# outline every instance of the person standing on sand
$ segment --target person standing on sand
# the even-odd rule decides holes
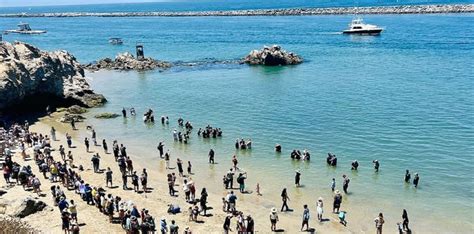
[[[419,181],[419,177],[418,173],[415,173],[414,176],[413,183],[415,188],[419,187],[418,186]]]
[[[96,133],[94,129],[92,129],[92,137],[91,138],[93,142],[94,146],[98,146],[97,145]]]
[[[51,127],[50,134],[52,138],[53,141],[56,141],[56,129],[53,127]]]
[[[137,176],[136,171],[134,171],[132,175],[132,182],[134,189],[134,191],[138,193],[139,191],[139,184],[138,179],[139,181],[138,174]]]
[[[340,206],[342,202],[342,195],[341,195],[339,190],[336,190],[335,193],[333,205],[333,213],[338,213],[340,208]]]
[[[188,161],[188,165],[187,169],[188,175],[192,175],[192,165],[190,161]]]
[[[239,173],[239,175],[237,179],[237,181],[239,184],[239,189],[241,193],[244,193],[245,191],[245,179],[247,179],[246,174],[247,176],[246,172],[242,173]]]
[[[383,216],[383,214],[381,213],[379,213],[378,217],[374,219],[375,224],[376,228],[376,233],[378,234],[382,234],[382,230],[384,222],[385,222]]]
[[[108,147],[105,139],[103,139],[102,142],[102,146],[104,150],[104,153],[107,154],[108,154]]]
[[[411,175],[408,169],[407,168],[404,179],[405,183],[410,183]]]
[[[140,178],[142,187],[145,194],[147,191],[147,187],[148,175],[146,169],[144,168],[143,170]]]
[[[344,193],[346,193],[347,195],[348,191],[347,191],[349,184],[350,180],[349,177],[348,177],[345,175],[341,176],[343,177],[343,189]]]
[[[410,230],[408,226],[409,222],[407,211],[404,208],[403,210],[402,218],[403,220],[403,230],[408,232]]]
[[[322,197],[319,197],[317,203],[317,213],[319,222],[322,222],[323,206],[323,201]]]
[[[66,132],[66,136],[68,148],[72,148],[72,137],[67,133]]]
[[[260,191],[260,186],[258,182],[256,185],[256,193],[258,196],[262,196],[261,192]]]
[[[182,160],[179,159],[181,158],[177,158],[177,162],[178,172],[179,176],[182,177],[184,176],[183,171]],[[168,166],[167,167],[168,169]]]
[[[306,227],[305,231],[308,231],[309,227],[310,212],[307,205],[306,204],[303,206],[304,208],[302,220],[302,225],[301,230],[302,232],[305,225]]]
[[[125,157],[127,158],[126,160],[127,170],[129,174],[133,174],[132,173],[134,170],[133,166],[133,162],[130,157]]]
[[[128,175],[126,173],[122,173],[122,180],[123,186],[122,184],[123,190],[128,190],[127,183],[127,179]]]
[[[213,149],[210,149],[208,156],[209,160],[210,165],[211,164],[214,164],[215,163],[214,158],[215,153]]]
[[[228,234],[230,230],[231,231],[232,231],[230,227],[231,223],[231,219],[233,216],[232,214],[228,214],[225,219],[223,226],[224,232],[224,234]]]
[[[232,158],[233,167],[236,171],[237,169],[238,161],[236,155],[233,155]]]
[[[277,212],[277,210],[274,206],[271,210],[271,212],[269,216],[271,224],[271,232],[276,231],[276,225],[279,220]]]
[[[107,167],[107,170],[105,174],[106,174],[106,186],[110,188],[111,187],[113,186],[112,181],[112,175],[113,173],[111,169],[109,168],[111,167]],[[110,187],[109,185],[110,182]]]
[[[75,120],[76,119],[72,118],[70,123],[72,128],[72,130],[76,130],[75,121]]]
[[[300,170],[296,170],[295,177],[295,185],[296,187],[300,187],[301,186],[300,183],[301,174]]]
[[[287,204],[287,201],[291,200],[290,199],[287,193],[287,189],[285,187],[282,191],[281,195],[282,201],[282,205],[281,209],[282,213],[284,211],[289,211],[289,208]]]
[[[206,216],[207,207],[206,203],[207,205],[207,200],[208,194],[206,190],[206,188],[203,188],[201,192],[201,196],[199,200],[200,204],[201,210],[202,211],[204,216]]]
[[[93,169],[95,173],[98,173],[99,172],[100,156],[98,154],[94,154],[91,160],[93,165]]]
[[[166,167],[164,168],[169,169],[169,167],[170,155],[169,150],[165,153],[164,157],[165,159],[165,163]]]
[[[84,142],[86,149],[87,154],[89,151],[89,141],[87,137],[86,137],[84,141]]]
[[[162,141],[160,142],[159,143],[157,147],[158,152],[159,151],[160,158],[163,158],[164,146],[163,142]]]

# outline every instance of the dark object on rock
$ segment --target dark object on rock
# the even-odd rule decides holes
[[[7,193],[8,192],[4,190],[0,190],[0,196],[1,196]]]
[[[270,47],[265,46],[262,50],[254,50],[249,53],[243,60],[243,62],[252,65],[278,66],[281,65],[294,65],[302,63],[303,59],[298,55],[291,52],[287,52],[281,49],[281,47],[277,45],[272,45],[274,46]]]
[[[152,70],[157,68],[166,69],[171,67],[171,63],[163,61],[159,61],[149,57],[144,57],[137,60],[131,53],[125,52],[127,53],[118,54],[114,60],[107,58],[101,60],[95,63],[90,63],[82,66],[89,70],[96,71],[101,69],[116,70],[135,70],[139,71]]]
[[[27,216],[43,210],[47,205],[43,202],[39,200],[38,201],[30,197],[27,197],[22,203],[21,205],[14,214],[15,217],[23,218]]]
[[[9,43],[3,41],[0,45],[0,109],[11,107],[22,101],[29,99],[38,99],[45,96],[57,98],[68,104],[78,104],[83,106],[92,107],[100,105],[107,102],[103,95],[95,94],[91,89],[84,76],[84,71],[74,56],[65,51],[45,52],[29,44],[21,42]]]
[[[119,114],[111,113],[100,113],[102,114],[98,114],[93,117],[100,119],[105,119],[116,118],[120,116]]]

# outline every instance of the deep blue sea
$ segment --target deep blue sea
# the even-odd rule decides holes
[[[265,191],[277,191],[267,197],[279,204],[278,193],[283,186],[289,186],[293,204],[313,203],[319,195],[330,200],[329,182],[335,176],[340,187],[342,173],[351,176],[351,194],[344,203],[353,219],[362,220],[353,225],[354,230],[372,231],[374,216],[383,210],[389,227],[395,227],[403,208],[408,209],[414,230],[423,233],[467,233],[473,231],[474,181],[473,176],[474,136],[474,14],[444,14],[440,15],[381,15],[363,17],[367,22],[386,27],[381,37],[346,36],[339,33],[350,21],[352,16],[231,17],[141,18],[0,18],[0,30],[14,28],[19,21],[27,21],[33,28],[49,30],[45,35],[4,35],[5,41],[22,40],[48,50],[67,49],[82,62],[89,62],[124,51],[133,52],[136,41],[144,43],[146,56],[172,61],[228,60],[244,57],[248,52],[266,45],[279,44],[284,48],[299,54],[306,60],[302,65],[287,67],[255,67],[234,64],[179,67],[163,72],[101,72],[88,74],[93,88],[107,97],[109,102],[105,107],[93,109],[89,115],[105,111],[118,112],[124,107],[134,107],[140,115],[148,108],[154,109],[157,116],[166,115],[171,118],[171,126],[144,125],[140,118],[104,120],[88,119],[98,130],[99,137],[127,142],[130,152],[151,165],[157,161],[155,146],[160,139],[165,141],[174,156],[192,160],[202,183],[219,184],[233,153],[239,156],[239,165],[249,172],[248,184],[252,187],[259,181]],[[224,129],[224,138],[216,140],[202,140],[194,134],[186,147],[173,142],[171,135],[179,116],[192,122],[196,128],[209,124]],[[309,163],[290,161],[289,154],[292,149],[309,149],[313,160]],[[254,149],[246,152],[235,152],[233,142],[240,137],[253,139]],[[404,183],[403,178],[406,169],[421,176],[420,187],[416,189]],[[218,165],[207,171],[207,153],[210,147],[216,149]],[[337,169],[326,167],[325,156],[329,151],[338,155],[339,163]],[[304,188],[292,188],[294,169],[302,169]],[[145,4],[96,8],[112,11],[123,9],[144,10]],[[125,42],[123,46],[113,46],[107,43],[108,37],[122,37]],[[358,173],[350,171],[350,162],[356,159],[361,163]],[[380,173],[374,173],[371,163],[375,158],[381,162]],[[283,145],[283,154],[275,154],[272,149],[277,142]],[[277,8],[266,1],[249,6]],[[319,6],[334,5],[334,1],[322,1]],[[69,7],[63,11],[75,11],[82,7]],[[64,8],[34,8],[51,11]],[[219,9],[217,4],[207,8]],[[312,2],[298,1],[305,5]]]

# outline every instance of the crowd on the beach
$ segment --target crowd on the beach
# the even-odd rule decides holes
[[[80,175],[84,169],[84,165],[75,165],[73,154],[62,145],[55,149],[52,145],[56,140],[56,131],[53,126],[50,131],[50,136],[29,132],[29,126],[26,121],[24,125],[16,124],[12,125],[8,130],[1,130],[3,146],[2,152],[7,156],[2,168],[6,182],[10,184],[10,178],[15,179],[26,188],[31,186],[37,194],[41,193],[41,183],[39,178],[35,176],[31,167],[23,166],[12,161],[13,148],[18,149],[22,158],[26,158],[28,149],[32,150],[34,159],[43,178],[59,184],[51,186],[51,193],[55,204],[59,209],[63,229],[66,233],[70,232],[75,233],[79,232],[76,203],[73,199],[67,198],[60,185],[69,190],[74,190],[80,200],[97,208],[99,212],[107,216],[110,223],[120,223],[127,233],[148,233],[159,229],[163,233],[177,233],[178,226],[174,220],[170,223],[163,217],[157,226],[148,210],[144,209],[140,211],[132,201],[113,194],[106,190],[112,190],[118,186],[114,187],[112,178],[114,173],[110,166],[104,167],[101,163],[101,157],[99,153],[92,153],[89,147],[102,147],[105,155],[109,154],[106,139],[102,139],[102,145],[98,144],[96,130],[90,126],[85,127],[90,131],[91,136],[84,139],[84,145],[86,152],[91,154],[91,161],[93,172],[105,174],[106,189],[99,186],[94,186],[84,181]],[[166,176],[170,196],[177,197],[179,192],[175,188],[179,179],[184,200],[189,204],[188,213],[190,222],[199,222],[199,214],[207,218],[209,208],[207,204],[209,194],[206,188],[202,188],[199,199],[196,195],[197,188],[192,176],[192,164],[188,160],[185,174],[183,160],[176,158],[176,168],[171,167],[171,154],[169,149],[165,150],[165,145],[162,140],[157,147],[160,156],[165,162],[167,172]],[[251,215],[242,212],[237,209],[237,196],[234,192],[234,178],[238,186],[239,192],[243,195],[253,193],[246,188],[247,172],[238,167],[237,155],[233,155],[231,159],[231,167],[223,176],[224,189],[229,190],[226,196],[222,198],[222,209],[227,215],[224,221],[223,228],[225,233],[232,231],[231,219],[236,218],[236,232],[241,233],[254,233],[255,223]],[[138,173],[125,146],[114,139],[112,143],[112,153],[120,171],[123,190],[132,190],[138,193],[146,193],[151,192],[148,186],[148,171],[144,168]],[[341,209],[343,195],[336,187],[336,179],[332,178],[330,189],[334,192],[332,212],[337,215],[339,221],[343,226],[347,225],[347,212]],[[175,129],[173,133],[173,140],[186,143],[193,129],[191,122],[178,118],[178,127],[184,128],[186,132],[182,134]],[[198,131],[198,136],[205,138],[213,138],[222,136],[222,129],[209,126]],[[302,211],[302,223],[301,230],[311,230],[309,223],[311,219],[309,205],[304,205]],[[276,208],[271,208],[269,218],[271,231],[278,231],[277,224],[280,219]],[[282,205],[280,212],[294,211],[289,208],[290,197],[285,187],[281,193]],[[302,153],[296,149],[291,152],[290,157],[295,160],[310,160],[310,152],[305,149]],[[323,198],[319,197],[316,202],[317,221],[323,222],[324,205]],[[246,140],[242,139],[236,139],[235,148],[239,150],[251,149],[252,143],[250,139]],[[381,212],[374,220],[376,227],[377,233],[381,233],[385,221]],[[399,229],[402,232],[409,232],[407,213],[405,209]],[[347,175],[342,175],[342,189],[345,195],[349,195],[348,191],[350,179]],[[168,204],[168,213],[172,214],[181,213],[181,207],[176,204]],[[337,166],[337,158],[335,154],[328,153],[327,162],[329,166]],[[295,186],[300,188],[302,174],[300,170],[295,170]],[[211,148],[208,155],[210,165],[215,163],[215,151]],[[67,148],[75,148],[70,134],[66,133]],[[404,179],[405,183],[411,183],[411,173],[407,169]],[[355,159],[351,164],[351,170],[358,170],[359,162]],[[380,165],[379,160],[373,160],[374,170],[378,172]],[[419,182],[419,177],[416,173],[412,182],[416,188]],[[169,118],[162,115],[161,120],[162,124],[169,124]],[[144,116],[152,119],[153,112],[150,108]],[[282,152],[282,146],[278,144],[274,148],[277,153]],[[255,193],[261,197],[260,186],[258,182]],[[128,181],[129,177],[134,189],[128,189]],[[77,129],[74,120],[70,124],[73,130]],[[123,117],[127,118],[127,111],[123,108]],[[133,108],[129,111],[132,116],[136,114]],[[188,227],[184,233],[192,233]],[[177,169],[177,174],[172,170]]]

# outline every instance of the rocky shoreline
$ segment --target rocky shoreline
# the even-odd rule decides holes
[[[187,17],[210,16],[276,16],[319,15],[333,15],[360,14],[364,15],[369,14],[429,14],[452,13],[474,13],[474,4],[441,4],[437,5],[410,5],[388,6],[364,7],[342,7],[320,8],[302,8],[280,9],[235,10],[223,11],[194,11],[172,12],[80,12],[46,13],[24,13],[0,14],[0,17],[148,17],[152,16],[159,17]]]
[[[84,71],[74,56],[66,51],[59,51],[49,52],[41,50],[34,46],[23,42],[16,42],[12,43],[4,42],[0,42],[0,109],[8,108],[13,106],[17,106],[22,102],[27,101],[26,105],[37,105],[32,102],[39,102],[48,101],[43,105],[48,105],[52,99],[58,99],[60,103],[65,105],[76,104],[87,107],[93,107],[101,105],[107,101],[104,96],[96,93],[91,89],[85,78]]]

